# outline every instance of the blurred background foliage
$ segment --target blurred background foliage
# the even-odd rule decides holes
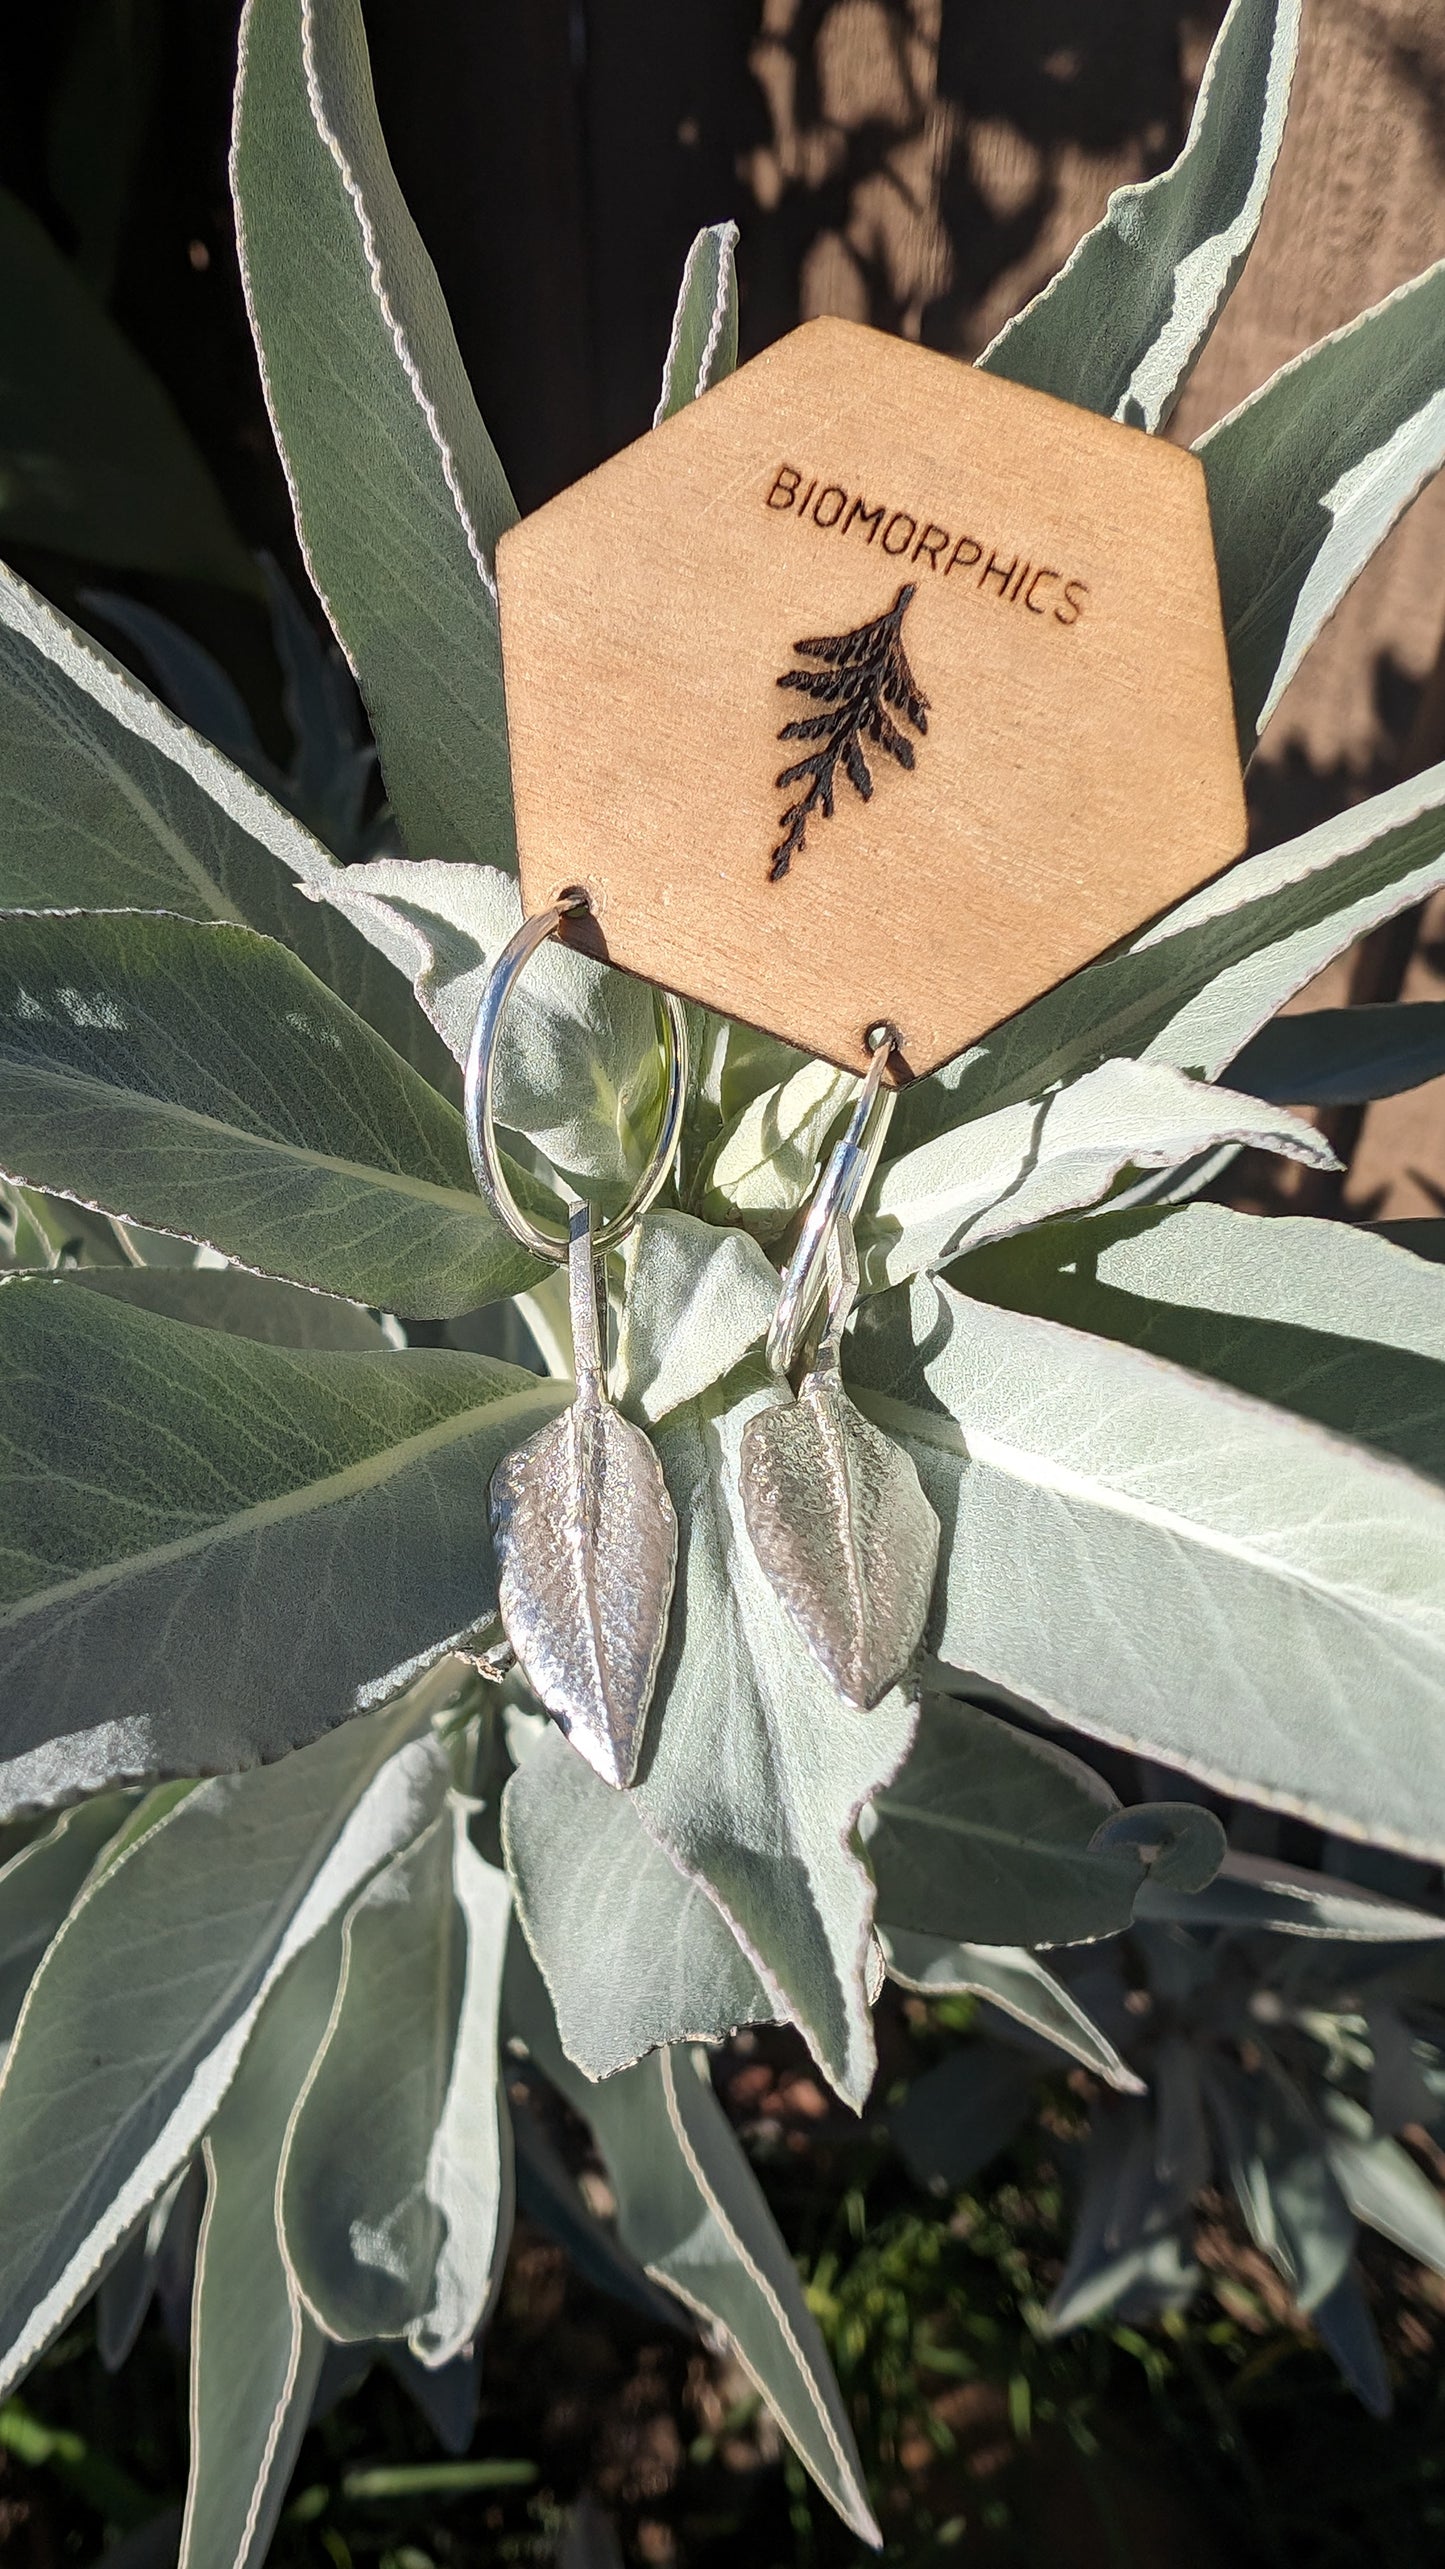
[[[744,358],[810,313],[838,310],[967,358],[1048,278],[1115,186],[1163,167],[1177,150],[1219,7],[1164,0],[575,0],[367,0],[380,111],[401,182],[439,271],[469,371],[522,507],[533,507],[648,426],[682,257],[700,224],[738,219]],[[1024,2133],[956,2188],[930,2191],[893,2147],[889,2111],[971,2032],[973,2001],[884,1998],[882,2078],[861,2124],[826,2098],[799,2046],[776,2029],[734,2042],[718,2080],[805,2275],[867,2458],[891,2562],[1128,2564],[1435,2562],[1445,2533],[1441,2286],[1372,2237],[1363,2269],[1398,2400],[1385,2432],[1348,2396],[1224,2199],[1206,2195],[1196,2247],[1214,2288],[1189,2316],[1048,2339],[1039,2319],[1061,2271],[1088,2095],[1081,2070],[1046,2081]],[[234,267],[225,162],[237,0],[52,0],[0,22],[0,549],[350,854],[366,848],[369,753],[301,572]],[[391,2370],[312,2425],[274,2555],[282,2569],[542,2561],[604,2569],[624,2560],[828,2569],[858,2549],[786,2461],[748,2383],[571,2240],[535,2168],[481,2372],[479,2416],[427,2421]],[[1309,0],[1295,117],[1257,255],[1174,426],[1189,440],[1289,355],[1445,251],[1445,34],[1436,0]],[[0,2414],[0,2555],[24,2569],[106,2557],[116,2569],[161,2569],[174,2555],[183,2472],[184,2221],[134,2360],[109,2374],[88,2312]],[[1400,527],[1281,707],[1251,779],[1256,843],[1268,844],[1445,752],[1441,486]],[[1367,1109],[1332,1110],[1346,1175],[1233,1173],[1234,1200],[1339,1214],[1417,1214],[1445,1203],[1440,1083]],[[1303,1004],[1441,994],[1445,920],[1396,921],[1324,978]],[[545,2141],[604,2218],[607,2192],[580,2128],[556,2105]],[[345,750],[308,772],[308,739]]]

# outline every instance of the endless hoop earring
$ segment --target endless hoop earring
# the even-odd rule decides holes
[[[825,1288],[832,1244],[841,1224],[852,1224],[874,1175],[896,1102],[896,1091],[882,1086],[889,1058],[901,1041],[897,1028],[882,1023],[868,1031],[872,1058],[844,1135],[831,1154],[813,1198],[784,1276],[766,1347],[768,1365],[779,1378],[789,1376]]]
[[[482,994],[466,1060],[464,1102],[468,1146],[478,1186],[516,1239],[538,1256],[559,1264],[569,1257],[570,1232],[535,1221],[517,1204],[505,1174],[495,1130],[494,1097],[500,1033],[506,1005],[528,961],[570,915],[592,908],[586,891],[568,891],[550,908],[524,921],[495,961]],[[688,1032],[683,1006],[672,992],[656,991],[663,1010],[667,1087],[658,1135],[648,1165],[624,1208],[597,1228],[592,1245],[599,1254],[622,1243],[657,1198],[674,1164],[680,1139],[688,1072]]]
[[[666,1088],[658,1136],[644,1173],[622,1211],[601,1224],[592,1206],[578,1204],[565,1231],[536,1221],[515,1202],[501,1159],[494,1122],[495,1065],[506,1003],[526,962],[567,916],[591,905],[578,891],[524,923],[492,966],[467,1054],[465,1099],[468,1140],[478,1184],[513,1235],[542,1258],[568,1264],[577,1394],[568,1410],[504,1458],[491,1477],[489,1510],[498,1570],[498,1606],[508,1639],[533,1690],[583,1757],[608,1784],[624,1789],[633,1782],[665,1637],[676,1568],[677,1524],[657,1457],[642,1431],[619,1415],[608,1398],[603,1252],[629,1235],[662,1190],[678,1148],[688,1069],[687,1021],[675,995],[660,991],[665,1026]]]
[[[780,1602],[839,1694],[857,1709],[870,1710],[908,1669],[922,1637],[936,1564],[940,1528],[909,1457],[856,1409],[843,1386],[839,1351],[860,1281],[852,1222],[872,1179],[891,1115],[894,1094],[881,1086],[897,1030],[881,1025],[869,1036],[875,1052],[845,1134],[831,1154],[782,1283],[766,1354],[781,1387],[786,1385],[821,1298],[828,1297],[822,1336],[795,1398],[757,1411],[744,1428],[739,1461],[740,1494],[752,1550]]]

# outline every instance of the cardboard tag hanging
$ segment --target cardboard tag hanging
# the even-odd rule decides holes
[[[901,1028],[903,1074],[927,1073],[1224,867],[1244,849],[1246,820],[1204,479],[1197,458],[1163,441],[849,322],[805,325],[505,535],[497,561],[523,900],[530,914],[579,884],[595,905],[566,935],[616,965],[858,1071],[879,1020]]]

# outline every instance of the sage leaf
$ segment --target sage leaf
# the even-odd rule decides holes
[[[266,2556],[319,2382],[326,2340],[304,2310],[277,2231],[276,2193],[288,2123],[323,2035],[340,1967],[340,1933],[335,1921],[294,1959],[261,2008],[245,2056],[204,2142],[207,2194],[197,2253],[190,2331],[191,2456],[179,2569],[258,2569]]]
[[[1186,2305],[1197,2288],[1200,2273],[1186,2249],[1179,2188],[1157,2173],[1158,2136],[1154,2115],[1145,2101],[1126,2097],[1094,2111],[1085,2148],[1083,2186],[1065,2270],[1041,2319],[1045,2335],[1062,2334],[1124,2303],[1145,2314]]]
[[[1205,468],[1241,746],[1246,755],[1278,704],[1306,651],[1389,530],[1445,459],[1445,261],[1440,262],[1345,327],[1303,352],[1199,440],[1196,450]]]
[[[140,653],[167,707],[194,733],[285,805],[287,778],[263,747],[245,698],[219,660],[198,641],[158,609],[109,589],[89,589],[81,594],[87,612],[98,614],[107,628],[121,634]]]
[[[720,1228],[684,1213],[656,1210],[646,1215],[627,1241],[625,1287],[611,1380],[617,1406],[652,1423],[708,1390],[730,1372],[765,1338],[777,1306],[780,1278],[761,1249],[744,1231]]]
[[[1232,291],[1254,241],[1284,130],[1299,34],[1299,0],[1233,0],[1206,67],[1184,149],[1168,171],[1114,192],[1104,215],[1045,289],[1000,331],[978,362],[989,370],[1150,431],[1163,428]]]
[[[297,879],[325,875],[332,861],[312,835],[237,768],[177,719],[138,680],[4,567],[0,568],[0,805],[6,825],[0,847],[0,900],[5,908],[164,907],[198,917],[242,920],[272,931],[283,909],[304,924],[308,905],[291,887]]]
[[[745,1370],[661,1422],[655,1437],[679,1523],[679,1580],[635,1804],[647,1830],[686,1876],[700,1884],[721,1910],[780,2013],[799,2027],[824,2072],[848,2103],[861,2105],[874,2071],[873,2033],[864,1978],[870,1942],[874,1886],[851,1841],[859,1812],[900,1767],[913,1733],[916,1706],[899,1688],[872,1713],[859,1713],[839,1698],[795,1631],[751,1553],[738,1488],[738,1451],[747,1419],[779,1395]]]
[[[1331,2166],[1324,2135],[1302,2096],[1277,2072],[1252,2075],[1253,2146],[1269,2212],[1273,2246],[1267,2250],[1289,2285],[1300,2309],[1308,2314],[1335,2291],[1351,2267],[1356,2235],[1353,2215]]]
[[[1445,2207],[1437,2190],[1407,2151],[1391,2138],[1376,2132],[1367,2111],[1346,2095],[1328,2090],[1323,2098],[1326,2131],[1325,2144],[1330,2170],[1354,2217],[1379,2232],[1409,2257],[1445,2275]]]
[[[980,1996],[1031,2035],[1067,2054],[1122,2093],[1143,2093],[1143,2085],[1068,1986],[1025,1948],[952,1941],[903,1929],[880,1929],[890,1979],[925,1997],[964,1993]]]
[[[1371,2416],[1382,2421],[1390,2418],[1393,2402],[1391,2379],[1384,2349],[1358,2272],[1351,2266],[1334,2289],[1311,2313],[1312,2326],[1348,2385]]]
[[[96,2352],[107,2373],[118,2373],[133,2351],[154,2298],[173,2225],[184,2225],[195,2245],[205,2173],[194,2157],[166,2186],[132,2228],[130,2236],[103,2274],[94,2302]]]
[[[1225,1142],[1248,1143],[1318,1168],[1339,1165],[1321,1133],[1283,1110],[1189,1079],[1163,1062],[1109,1061],[1038,1100],[1007,1106],[951,1130],[888,1162],[860,1226],[860,1257],[865,1285],[873,1291],[950,1262],[966,1249],[1102,1198],[1124,1167],[1173,1168]]]
[[[532,1376],[447,1350],[357,1355],[284,1350],[172,1322],[58,1281],[13,1281],[0,1288],[0,1463],[8,1482],[10,1541],[0,1588],[0,1809],[47,1805],[125,1778],[226,1769],[276,1757],[389,1695],[496,1612],[483,1500],[488,1473],[507,1446],[549,1414],[561,1395]]]
[[[129,1793],[101,1794],[61,1815],[54,1825],[24,1846],[0,1868],[0,2042],[8,2041],[14,2032],[26,1991],[45,1953],[92,1870],[125,1821],[134,1799]]]
[[[854,2534],[876,2548],[882,2538],[867,2502],[860,2459],[820,2332],[759,2185],[713,2093],[701,2053],[661,2051],[615,2077],[591,2086],[568,2061],[560,2044],[544,1987],[522,1939],[514,1934],[508,1956],[503,2012],[541,2072],[590,2124],[616,2196],[618,2234],[651,2276],[722,2333],[808,2471]]]
[[[777,2006],[704,1889],[682,1875],[648,1835],[629,1795],[609,1790],[551,1727],[507,1785],[502,1804],[502,1837],[522,1929],[550,1993],[560,2040],[569,2058],[591,2079],[607,2079],[667,2043],[719,2039],[744,2025],[774,2018]]]
[[[655,997],[647,986],[549,940],[534,957],[510,1002],[497,1068],[496,1107],[499,1124],[524,1135],[560,1174],[586,1185],[602,1204],[620,1203],[651,1151],[662,1100],[662,1059]],[[523,918],[516,880],[495,866],[419,862],[381,857],[316,878],[312,891],[413,982],[417,1002],[458,1063],[465,1062],[487,975]]]
[[[357,1305],[228,1267],[145,1268],[109,1267],[66,1270],[66,1283],[191,1326],[219,1330],[269,1345],[380,1353],[388,1344],[378,1319]]]
[[[286,2258],[305,2304],[329,2337],[347,2344],[403,2337],[428,2367],[444,2366],[474,2340],[487,2307],[510,2188],[509,2141],[499,2087],[497,2007],[510,1904],[505,1877],[485,1864],[466,1838],[464,1810],[455,1802],[370,1878],[345,1917],[337,1994],[288,2132],[277,2197]]]
[[[1345,2382],[1369,2417],[1388,2417],[1394,2404],[1391,2374],[1359,2272],[1351,2265],[1326,2297],[1311,2310],[1311,2327]]]
[[[1116,1797],[1098,1775],[1055,1743],[1024,1732],[964,1701],[926,1698],[915,1743],[903,1770],[879,1797],[867,1845],[878,1888],[879,1927],[969,1944],[1050,1946],[1083,1942],[1118,1932],[1129,1924],[1147,1873],[1138,1851],[1141,1841],[1168,1847],[1176,1833],[1173,1815],[1146,1805],[1122,1814]],[[1198,1816],[1215,1838],[1214,1863],[1223,1853],[1223,1837],[1205,1812]],[[1120,1839],[1121,1822],[1138,1834]]]
[[[692,2318],[679,2301],[653,2283],[617,2238],[613,2225],[591,2209],[539,2116],[530,2109],[514,2053],[509,2063],[509,2096],[514,2142],[518,2207],[564,2249],[579,2276],[591,2287],[625,2303],[653,2326],[684,2337],[694,2334]]]
[[[970,1291],[1146,1351],[1372,1447],[1437,1480],[1445,1480],[1445,1279],[1438,1267],[1392,1242],[1342,1223],[1286,1216],[1269,1220],[1213,1205],[1190,1205],[1053,1226],[964,1262],[956,1279]]]
[[[749,1097],[720,1135],[700,1183],[699,1207],[712,1222],[739,1222],[759,1242],[777,1240],[813,1190],[826,1139],[856,1090],[857,1080],[828,1063],[809,1060],[791,1072],[787,1078]]]
[[[1427,1001],[1306,1010],[1280,1017],[1261,1029],[1230,1064],[1230,1085],[1263,1099],[1300,1105],[1355,1104],[1402,1093],[1445,1073],[1445,1002]]]
[[[181,579],[211,581],[248,593],[258,588],[256,568],[234,531],[211,475],[163,388],[34,215],[7,190],[0,190],[0,342],[25,358],[7,367],[0,403],[0,536],[8,546],[30,545]]]
[[[338,911],[306,897],[299,885],[323,882],[337,868],[313,835],[238,768],[176,718],[128,672],[0,565],[0,909],[163,908],[189,918],[230,920],[279,938],[435,1084],[435,1040],[393,964]]]
[[[1226,1928],[1235,1932],[1261,1931],[1348,1943],[1407,1944],[1445,1939],[1445,1919],[1349,1883],[1230,1849],[1213,1881],[1202,1889],[1187,1893],[1151,1880],[1140,1890],[1136,1918],[1146,1922]]]
[[[701,229],[689,249],[682,276],[654,422],[656,428],[734,370],[737,361],[738,319],[735,256],[739,228],[727,221]]]
[[[459,2356],[435,2370],[422,2363],[401,2340],[388,2340],[379,2348],[384,2365],[399,2383],[447,2456],[460,2461],[468,2454],[476,2430],[481,2398],[481,2360],[476,2350]]]
[[[366,1878],[433,1815],[445,1786],[445,1759],[424,1732],[429,1707],[422,1701],[354,1725],[283,1765],[208,1783],[187,1794],[93,1879],[44,1957],[0,2077],[0,2213],[8,2246],[0,2295],[0,2388],[17,2380],[92,2285],[108,2253],[196,2146],[228,2090],[268,1992]]]
[[[1250,1799],[1315,1818],[1338,1831],[1439,1859],[1443,1836],[1430,1816],[1445,1788],[1445,1493],[1399,1466],[1308,1423],[1133,1350],[1049,1322],[969,1301],[946,1286],[917,1286],[906,1310],[900,1297],[865,1305],[853,1339],[853,1391],[868,1414],[907,1445],[946,1531],[934,1643],[940,1654],[1073,1724]],[[1167,1598],[1167,1614],[1140,1617],[1137,1600]]]
[[[1018,1014],[978,1047],[900,1094],[891,1137],[896,1154],[969,1117],[1028,1099],[1114,1055],[1165,1063],[1215,1079],[1270,1016],[1360,935],[1445,885],[1445,766],[1444,762],[1264,854],[1243,860],[1149,928],[1123,953],[1091,966]]]
[[[516,512],[500,466],[477,414],[434,271],[397,187],[377,120],[361,12],[355,0],[250,0],[242,17],[231,166],[242,277],[274,431],[286,466],[305,563],[359,682],[375,733],[389,797],[414,858],[515,860],[492,548]]]
[[[135,1223],[204,1242],[264,1272],[387,1309],[438,1319],[498,1298],[534,1280],[539,1269],[476,1191],[460,1116],[280,945],[239,927],[132,912],[12,915],[0,945],[0,1145],[8,1175]]]

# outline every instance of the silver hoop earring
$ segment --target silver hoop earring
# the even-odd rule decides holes
[[[666,1634],[676,1569],[677,1524],[657,1457],[643,1432],[616,1411],[608,1396],[604,1252],[624,1240],[660,1194],[677,1154],[687,1082],[687,1027],[681,1004],[670,992],[657,993],[663,1010],[666,1088],[658,1135],[646,1168],[622,1211],[601,1223],[592,1205],[577,1204],[565,1230],[536,1220],[516,1202],[501,1159],[493,1116],[497,1053],[507,1000],[528,960],[568,915],[591,905],[580,891],[524,922],[492,967],[481,1001],[466,1064],[465,1109],[469,1147],[479,1186],[514,1236],[538,1256],[568,1267],[577,1391],[571,1408],[503,1459],[491,1478],[489,1504],[502,1624],[528,1682],[577,1750],[608,1784],[623,1789],[633,1782]]]
[[[940,1528],[910,1458],[856,1409],[842,1384],[841,1346],[860,1283],[853,1224],[876,1168],[891,1115],[894,1094],[881,1083],[897,1030],[882,1026],[872,1032],[873,1058],[846,1131],[830,1156],[783,1279],[766,1353],[775,1376],[786,1387],[820,1302],[827,1296],[823,1332],[794,1398],[755,1414],[743,1432],[739,1470],[744,1519],[755,1555],[784,1608],[841,1696],[859,1709],[872,1709],[908,1669],[922,1638],[936,1565]]]

